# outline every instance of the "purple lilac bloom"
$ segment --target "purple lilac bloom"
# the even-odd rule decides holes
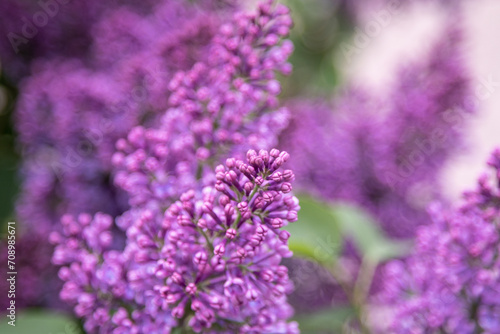
[[[472,110],[469,82],[460,52],[461,38],[459,30],[454,25],[446,33],[425,61],[404,68],[399,74],[390,94],[385,98],[375,98],[359,89],[352,90],[341,96],[332,107],[324,102],[296,101],[289,103],[292,116],[291,125],[282,137],[282,145],[297,158],[292,162],[299,188],[326,198],[352,201],[368,209],[377,217],[385,231],[393,237],[404,238],[414,236],[416,226],[427,223],[428,217],[424,209],[428,199],[439,197],[439,190],[436,184],[440,168],[453,151],[460,146],[460,127],[463,120]]]
[[[247,163],[231,157],[215,169],[215,183],[208,187],[200,186],[189,190],[165,210],[144,209],[127,229],[127,246],[123,252],[110,250],[112,217],[99,213],[93,217],[82,213],[76,220],[67,215],[62,218],[64,234],[53,233],[51,240],[57,245],[53,258],[54,264],[63,265],[58,275],[65,281],[60,298],[75,305],[75,314],[84,318],[86,331],[95,332],[138,333],[144,332],[167,333],[171,327],[190,328],[198,333],[298,333],[298,324],[285,322],[292,314],[292,309],[286,302],[286,296],[292,288],[286,267],[280,265],[281,258],[293,255],[286,244],[290,234],[280,228],[297,219],[298,199],[290,194],[294,177],[292,170],[279,170],[289,157],[288,153],[274,149],[269,152],[264,150],[247,152]]]
[[[75,306],[75,312],[84,319],[87,330],[110,332],[168,332],[170,327],[188,327],[197,332],[212,333],[298,333],[297,324],[285,322],[293,313],[285,298],[292,287],[285,267],[279,264],[282,257],[292,256],[287,246],[288,232],[279,229],[297,218],[298,200],[290,194],[294,174],[289,170],[277,171],[289,158],[287,152],[247,151],[247,165],[239,159],[247,146],[262,147],[276,142],[277,134],[287,121],[285,110],[268,112],[276,107],[280,86],[274,78],[274,71],[289,72],[290,66],[285,62],[292,46],[287,42],[281,44],[279,38],[287,33],[291,23],[286,8],[267,2],[258,7],[257,14],[236,13],[232,21],[222,26],[211,42],[209,56],[205,62],[196,62],[190,70],[176,74],[170,84],[170,107],[161,117],[159,127],[138,126],[132,129],[126,138],[117,142],[118,153],[111,160],[121,170],[116,175],[116,183],[132,182],[133,187],[124,187],[130,194],[132,208],[116,219],[116,224],[127,233],[125,251],[107,250],[101,244],[89,245],[100,236],[109,235],[110,218],[101,214],[92,221],[91,216],[83,215],[75,220],[65,216],[67,226],[77,226],[52,235],[52,241],[58,244],[53,258],[54,264],[63,265],[60,274],[65,283],[61,297]],[[118,286],[125,280],[126,290],[114,291],[103,279],[111,273]],[[88,280],[79,279],[79,271],[98,257],[97,266],[85,271]],[[226,159],[226,166],[213,167],[217,160],[232,153],[236,158]],[[88,296],[82,300],[76,296],[82,291],[88,291]],[[72,240],[83,236],[84,243],[78,245]],[[98,277],[101,266],[105,268],[108,274]],[[109,318],[109,312],[119,315],[118,319]]]
[[[484,333],[496,333],[500,331],[500,279],[499,244],[500,236],[498,225],[500,193],[499,189],[500,175],[500,150],[496,150],[487,164],[494,170],[493,179],[486,174],[480,178],[477,190],[465,193],[463,204],[454,211],[446,210],[437,205],[431,207],[432,224],[421,228],[418,233],[416,248],[413,254],[406,263],[396,261],[389,264],[385,269],[387,277],[384,297],[396,307],[391,333],[457,333],[461,334]]]
[[[63,229],[63,233],[53,232],[50,237],[51,241],[56,245],[52,260],[53,264],[63,266],[59,271],[59,278],[65,283],[59,295],[62,300],[73,306],[76,315],[85,319],[84,328],[89,333],[166,333],[175,324],[167,312],[148,313],[143,303],[139,305],[134,299],[134,294],[127,280],[127,270],[130,264],[125,253],[111,249],[113,234],[111,230],[114,219],[110,216],[102,213],[98,213],[93,217],[87,214],[80,214],[77,218],[67,215],[62,217],[61,222]]]
[[[138,126],[132,129],[126,139],[119,140],[116,145],[119,151],[113,157],[113,162],[118,171],[114,182],[129,194],[131,205],[142,205],[152,200],[164,202],[187,190],[195,179],[210,177],[210,170],[219,159],[231,155],[239,155],[250,147],[261,148],[272,147],[276,142],[277,134],[288,124],[287,109],[277,109],[278,102],[276,97],[282,89],[275,77],[277,71],[286,74],[292,71],[287,59],[293,48],[291,42],[281,39],[288,34],[292,22],[287,9],[284,5],[273,5],[271,0],[259,5],[256,13],[239,12],[228,22],[222,25],[207,49],[207,58],[196,63],[187,71],[178,71],[168,85],[170,92],[169,102],[171,107],[163,114],[157,125],[149,128]]]
[[[65,283],[60,297],[74,306],[77,316],[84,318],[86,330],[90,332],[139,333],[146,332],[163,333],[175,326],[187,326],[198,332],[297,333],[297,324],[285,322],[293,313],[284,296],[291,291],[286,268],[279,265],[281,258],[292,256],[287,246],[288,232],[279,229],[297,218],[298,200],[289,194],[294,176],[290,170],[276,171],[289,158],[287,153],[274,150],[247,151],[248,165],[239,160],[249,146],[261,148],[276,143],[278,132],[287,125],[287,110],[276,108],[280,86],[274,72],[288,73],[292,68],[286,61],[293,47],[290,42],[280,40],[288,33],[291,23],[287,8],[269,1],[259,5],[255,14],[239,12],[221,26],[200,55],[202,60],[190,58],[173,77],[165,91],[170,109],[151,115],[147,113],[155,110],[155,102],[162,103],[160,89],[148,102],[150,107],[137,107],[138,112],[124,113],[132,122],[122,122],[123,130],[138,117],[146,119],[142,125],[132,128],[125,139],[118,140],[116,146],[119,151],[110,158],[107,149],[98,156],[97,167],[104,168],[129,195],[132,208],[116,219],[116,223],[126,234],[125,249],[117,242],[112,217],[101,213],[95,215],[81,214],[71,219],[85,208],[60,211],[71,214],[62,217],[63,231],[51,233],[51,240],[56,246],[52,263],[63,266],[58,275]],[[197,32],[174,33],[150,54],[162,54],[162,50],[177,55],[193,54],[188,47],[173,47],[170,40],[192,41]],[[116,71],[135,78],[141,73],[140,54],[129,57],[122,63],[130,72]],[[119,41],[114,44],[114,31],[110,31],[110,44],[125,54],[133,51]],[[113,115],[116,104],[99,103],[105,115]],[[213,172],[214,164],[228,154],[235,156],[226,161],[226,167],[220,166]],[[117,96],[128,89],[128,80],[118,81]],[[68,135],[61,145],[69,144],[73,138],[70,127],[57,136]],[[76,169],[76,177],[65,179],[64,186],[74,186],[80,172]],[[106,48],[98,59],[97,66],[106,66]],[[67,102],[82,104],[79,93]],[[103,135],[106,141],[119,131]],[[110,163],[118,167],[118,172],[109,169]],[[112,64],[110,72],[123,66]],[[119,17],[109,16],[110,20],[120,22]],[[61,118],[71,124],[72,116]],[[95,29],[110,29],[104,25]],[[90,69],[83,74],[95,74]],[[207,15],[199,15],[206,22]],[[97,198],[99,204],[107,201]]]

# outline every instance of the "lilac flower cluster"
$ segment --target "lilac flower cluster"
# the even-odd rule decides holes
[[[421,228],[417,236],[417,244],[414,253],[406,263],[398,261],[389,264],[385,270],[387,278],[384,294],[386,301],[393,302],[396,309],[391,333],[496,333],[500,330],[499,275],[500,263],[498,258],[500,234],[497,226],[498,222],[500,193],[498,188],[500,177],[500,150],[496,150],[488,163],[495,171],[494,184],[487,175],[480,178],[478,190],[465,194],[465,203],[457,209],[450,212],[438,206],[431,207],[432,224]]]
[[[281,91],[273,71],[289,72],[292,68],[286,61],[292,50],[290,41],[281,42],[292,24],[286,7],[266,2],[260,6],[256,14],[235,13],[233,4],[223,5],[212,2],[191,5],[184,0],[161,1],[149,10],[140,10],[133,6],[111,7],[104,18],[90,29],[92,42],[82,59],[59,58],[34,62],[32,75],[23,82],[15,116],[23,157],[21,194],[17,204],[17,215],[32,236],[45,241],[50,232],[59,229],[58,222],[63,214],[94,213],[100,211],[116,217],[128,209],[128,195],[133,200],[142,196],[141,189],[128,187],[139,174],[129,162],[126,169],[130,174],[124,186],[122,166],[117,161],[119,154],[112,159],[117,139],[126,137],[131,141],[124,147],[125,140],[118,141],[118,148],[129,154],[139,148],[149,155],[147,167],[156,159],[156,168],[146,170],[153,180],[143,179],[149,188],[157,189],[154,194],[169,192],[170,203],[164,195],[156,196],[167,206],[196,181],[195,173],[189,174],[199,166],[209,182],[212,165],[222,156],[237,155],[251,147],[266,148],[276,144],[276,134],[287,125],[287,110],[269,111],[277,106],[276,95]],[[137,143],[142,128],[147,137],[146,148]],[[20,305],[38,303],[39,297],[18,301]],[[49,285],[33,275],[32,281],[44,286]],[[173,171],[184,177],[171,178]],[[44,294],[44,288],[34,290]],[[113,61],[118,53],[121,59]],[[123,192],[116,184],[128,191]],[[170,146],[167,152],[161,150]]]
[[[19,215],[31,228],[31,235],[47,238],[56,246],[51,262],[60,267],[59,277],[64,283],[60,297],[72,306],[89,333],[164,333],[177,329],[208,333],[298,333],[297,323],[286,323],[293,311],[285,299],[292,288],[286,268],[280,264],[281,258],[293,255],[286,244],[290,234],[280,228],[297,219],[298,200],[290,194],[294,175],[291,170],[279,170],[289,158],[289,153],[263,149],[275,145],[279,133],[287,124],[287,110],[278,108],[279,85],[275,72],[286,74],[292,71],[287,59],[293,48],[289,41],[282,41],[292,25],[287,8],[268,0],[258,6],[255,13],[233,12],[225,8],[197,7],[178,0],[158,5],[151,14],[140,14],[123,7],[111,13],[94,28],[95,35],[91,60],[68,60],[41,62],[35,68],[37,74],[24,84],[17,114],[17,123],[25,156],[23,193],[18,203]],[[114,52],[124,55],[120,62],[112,62]],[[214,166],[229,156],[225,166]]]
[[[69,215],[65,215],[61,220],[63,228],[62,233],[53,232],[50,237],[52,243],[56,245],[52,261],[55,265],[64,265],[59,271],[59,278],[65,282],[60,294],[62,300],[74,306],[76,316],[85,318],[85,330],[89,333],[167,333],[174,324],[169,314],[159,312],[152,314],[144,310],[144,305],[139,305],[134,299],[134,295],[127,280],[127,269],[129,264],[126,254],[111,248],[113,235],[111,231],[113,220],[111,216],[102,213],[98,213],[93,217],[87,214],[80,214],[76,219]]]
[[[404,68],[397,77],[396,83],[386,98],[375,98],[360,89],[353,89],[339,97],[334,107],[324,102],[308,101],[294,101],[290,104],[292,123],[281,138],[282,146],[295,157],[292,167],[296,173],[299,187],[308,192],[312,192],[325,198],[352,201],[368,209],[377,217],[385,231],[393,237],[404,238],[413,237],[416,227],[425,223],[429,220],[425,210],[428,199],[437,198],[439,193],[436,183],[440,168],[453,151],[460,147],[460,128],[466,116],[474,110],[469,81],[460,52],[461,42],[460,30],[453,24],[432,50],[427,60]]]
[[[30,64],[38,58],[71,57],[83,58],[91,55],[92,26],[107,14],[119,8],[127,8],[131,11],[143,13],[153,10],[154,1],[101,1],[96,0],[82,1],[53,0],[35,1],[27,1],[5,0],[0,3],[0,11],[3,15],[0,24],[0,34],[5,37],[0,40],[0,57],[3,63],[3,68],[9,81],[17,84],[24,77],[31,74]]]
[[[293,311],[286,301],[286,295],[292,288],[286,267],[280,265],[281,258],[292,256],[287,244],[290,234],[281,228],[297,219],[298,201],[291,193],[294,174],[289,170],[279,170],[289,157],[288,153],[274,149],[269,152],[264,150],[247,152],[247,163],[230,157],[215,169],[216,183],[209,187],[191,189],[180,196],[180,200],[169,206],[167,210],[142,210],[140,215],[127,230],[127,244],[124,252],[110,250],[112,217],[99,213],[93,218],[83,213],[75,220],[68,216],[63,217],[64,237],[56,232],[50,237],[57,246],[52,260],[56,265],[64,265],[58,275],[66,282],[60,296],[74,305],[77,316],[84,317],[86,330],[119,333],[168,332],[171,327],[190,328],[196,332],[211,333],[298,333],[297,323],[285,323]]]
[[[280,84],[275,78],[275,71],[287,74],[292,70],[287,60],[293,49],[291,42],[280,39],[288,34],[292,23],[286,7],[282,5],[272,6],[272,1],[260,4],[256,14],[242,12],[235,15],[234,19],[222,25],[207,49],[207,58],[195,63],[189,71],[178,71],[168,85],[171,92],[169,99],[170,108],[163,114],[157,127],[145,128],[137,125],[126,138],[117,142],[117,148],[121,151],[113,156],[113,163],[119,171],[115,179],[116,184],[128,193],[132,205],[143,204],[151,200],[165,201],[170,198],[175,198],[196,179],[212,176],[210,169],[223,156],[239,154],[249,148],[267,148],[276,144],[276,135],[288,124],[287,109],[280,109],[270,112],[277,107],[277,96],[280,92]]]

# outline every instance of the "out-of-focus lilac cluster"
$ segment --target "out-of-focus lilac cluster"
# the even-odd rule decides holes
[[[436,205],[431,208],[432,224],[421,228],[418,233],[415,252],[405,263],[398,261],[387,264],[384,298],[396,308],[391,333],[497,333],[500,329],[500,315],[499,277],[500,265],[498,256],[500,235],[498,225],[500,193],[499,189],[500,171],[500,150],[496,150],[488,163],[494,170],[493,180],[487,175],[481,177],[477,190],[465,193],[465,203],[454,211],[446,210]]]
[[[21,238],[17,238],[15,246],[17,251],[15,260],[17,276],[16,279],[16,286],[20,288],[15,291],[16,299],[16,306],[24,307],[29,300],[30,305],[35,306],[44,306],[48,299],[52,301],[51,305],[55,307],[61,307],[62,303],[56,299],[60,289],[60,283],[54,278],[56,274],[56,270],[46,270],[51,267],[50,261],[53,249],[46,238],[41,238],[37,233],[27,233]],[[7,295],[10,288],[10,282],[6,279],[10,278],[10,275],[3,274],[0,281],[0,291]],[[0,260],[4,263],[8,263],[8,243],[3,241],[0,245]],[[0,306],[3,313],[10,305],[10,300],[5,296],[0,299]],[[43,291],[41,292],[40,283],[44,281]]]
[[[455,27],[451,27],[431,51],[428,59],[403,69],[386,98],[375,98],[360,89],[353,89],[340,96],[333,107],[324,102],[298,101],[289,104],[293,118],[291,124],[282,137],[283,147],[297,158],[293,160],[292,167],[296,173],[298,186],[304,190],[329,199],[349,200],[359,204],[371,211],[389,235],[399,238],[412,237],[417,226],[426,223],[428,219],[425,209],[428,200],[437,197],[439,188],[436,183],[440,168],[453,150],[460,146],[460,128],[466,116],[474,110],[468,81],[460,50],[460,31]]]
[[[30,66],[32,61],[38,58],[47,59],[61,56],[68,57],[84,58],[91,54],[90,46],[94,37],[91,28],[93,24],[118,8],[124,7],[132,11],[144,14],[153,10],[154,1],[131,1],[127,0],[121,1],[114,0],[105,2],[96,0],[82,1],[55,0],[29,1],[5,0],[0,3],[0,10],[2,17],[0,24],[0,32],[3,37],[0,41],[0,56],[5,74],[11,82],[18,82],[31,72]]]
[[[291,170],[278,171],[290,156],[273,148],[270,152],[264,150],[247,152],[247,163],[230,157],[215,169],[216,183],[204,188],[201,183],[181,195],[180,200],[174,203],[166,210],[135,210],[136,217],[127,229],[127,245],[123,252],[110,250],[112,217],[99,213],[93,217],[82,213],[76,220],[67,215],[62,218],[64,234],[53,233],[50,240],[57,245],[53,258],[55,265],[63,265],[58,274],[65,282],[60,298],[75,305],[75,313],[85,319],[85,328],[88,332],[139,333],[145,332],[160,333],[168,332],[171,327],[190,328],[196,332],[211,333],[298,333],[297,323],[285,323],[293,311],[286,301],[286,295],[292,288],[286,267],[280,265],[281,258],[292,256],[287,244],[290,234],[280,228],[297,219],[298,200],[290,194],[294,175]]]

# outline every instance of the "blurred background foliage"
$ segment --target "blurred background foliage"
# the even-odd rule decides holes
[[[341,81],[339,71],[335,67],[334,59],[340,50],[339,46],[342,42],[350,37],[353,31],[354,21],[348,10],[346,1],[337,1],[315,0],[311,1],[297,0],[287,0],[283,2],[291,8],[294,21],[294,27],[291,33],[291,38],[294,44],[295,48],[290,60],[294,67],[292,75],[284,80],[283,96],[292,96],[300,94],[306,94],[310,96],[329,94]]]

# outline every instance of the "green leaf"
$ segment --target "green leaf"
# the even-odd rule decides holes
[[[342,247],[343,242],[347,239],[352,240],[362,256],[374,263],[382,262],[392,258],[401,256],[407,253],[411,247],[410,242],[393,240],[385,236],[375,219],[362,208],[353,204],[338,202],[331,205],[306,195],[298,195],[301,208],[298,215],[298,221],[290,224],[287,228],[291,235],[289,242],[290,249],[298,256],[309,258],[323,264],[329,264],[336,259]]]
[[[376,221],[367,213],[359,207],[351,204],[341,203],[337,203],[331,207],[334,216],[343,235],[353,240],[358,250],[368,259],[376,263],[396,257],[401,256],[408,252],[412,245],[407,241],[392,240],[386,237]]]
[[[11,320],[7,316],[3,316],[0,322],[0,333],[32,333],[55,334],[81,334],[81,331],[76,321],[72,318],[64,314],[53,311],[41,310],[26,310],[17,312],[15,319],[15,327],[8,324]]]
[[[341,237],[340,232],[329,205],[314,199],[308,196],[298,196],[301,208],[298,215],[298,221],[289,224],[286,229],[290,232],[289,247],[296,255],[313,259],[321,263],[329,263],[336,258],[341,247]]]
[[[349,307],[339,307],[323,310],[310,314],[296,316],[293,320],[298,321],[301,333],[316,333],[320,332],[339,333],[347,320],[355,315],[355,313],[353,309]]]

